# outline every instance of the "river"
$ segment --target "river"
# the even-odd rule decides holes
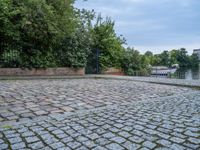
[[[200,80],[200,66],[196,68],[181,68],[177,70],[174,77],[176,78],[190,80]]]

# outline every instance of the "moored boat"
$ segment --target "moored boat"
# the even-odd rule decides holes
[[[164,66],[155,66],[157,67],[152,67],[151,75],[158,75],[167,76],[168,75],[173,74],[177,71],[178,67],[177,66],[169,68]]]

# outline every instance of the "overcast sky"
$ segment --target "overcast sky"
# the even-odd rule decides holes
[[[85,2],[82,0],[77,0],[75,6],[79,8],[93,9],[97,12],[101,12],[103,16],[109,16],[115,21],[116,29],[117,34],[122,34],[127,40],[128,46],[131,46],[143,53],[148,50],[158,53],[164,50],[169,50],[174,48],[178,48],[185,47],[191,54],[194,48],[200,48],[200,0],[89,0]]]

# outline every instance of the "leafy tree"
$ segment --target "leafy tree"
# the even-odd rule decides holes
[[[69,18],[73,18],[73,9],[72,7],[73,1],[69,0],[60,0],[56,1],[49,0],[45,1],[41,0],[29,0],[23,1],[18,2],[18,5],[21,5],[22,9],[21,14],[23,22],[20,28],[22,48],[22,59],[24,63],[23,66],[26,67],[33,67],[37,68],[50,67],[56,66],[56,60],[53,54],[54,50],[54,46],[56,46],[60,40],[67,35],[72,34],[75,29],[75,24],[76,22]]]
[[[106,18],[106,19],[107,20],[103,21],[100,15],[99,17],[98,15],[96,24],[95,24],[93,29],[92,32],[94,43],[93,47],[92,47],[94,50],[99,49],[100,51],[100,66],[102,70],[104,70],[109,67],[120,67],[121,65],[121,60],[123,53],[124,49],[122,45],[123,43],[124,45],[125,41],[121,36],[117,36],[114,29],[114,23],[110,18]]]
[[[154,54],[150,51],[146,51],[144,55],[148,57],[152,57],[153,55]]]
[[[15,43],[19,43],[20,37],[20,33],[18,30],[19,23],[18,25],[15,21],[16,16],[18,16],[19,12],[19,10],[17,10],[13,9],[12,5],[12,1],[10,0],[1,0],[0,3],[0,40],[0,58],[4,57],[2,56],[7,56],[9,55],[4,53],[9,53],[10,50],[17,49],[18,47],[19,46],[14,47]]]
[[[15,62],[14,66],[12,62],[9,66],[15,67],[38,68],[42,68],[58,66],[71,67],[80,67],[85,66],[88,53],[90,50],[90,32],[88,27],[91,22],[92,18],[92,13],[82,10],[75,9],[73,6],[75,0],[28,0],[24,1],[18,0],[2,0],[0,3],[0,35],[1,39],[0,43],[1,49],[0,54],[0,58],[10,58],[13,51],[18,53]],[[4,66],[8,66],[9,62],[4,64]]]
[[[184,48],[182,48],[177,50],[175,49],[174,49],[170,51],[164,51],[160,54],[155,55],[151,57],[147,57],[150,58],[151,58],[150,64],[152,65],[159,66],[157,65],[169,66],[169,67],[173,65],[174,64],[179,64],[180,67],[194,67],[199,65],[199,63],[198,56],[194,54],[190,56],[186,53],[188,53],[186,49]]]
[[[124,70],[125,74],[130,75],[135,75],[133,74],[137,71],[145,73],[143,74],[147,73],[148,69],[148,64],[146,60],[146,57],[141,55],[140,55],[139,51],[135,50],[133,50],[135,49],[134,48],[130,48],[130,47],[125,50],[123,60],[122,67]]]
[[[198,55],[196,54],[192,54],[190,58],[190,66],[193,67],[198,67],[200,65],[200,61]]]
[[[167,66],[171,65],[170,64],[170,56],[168,51],[163,51],[159,56],[161,60],[160,65]]]
[[[178,50],[177,50],[174,49],[170,51],[170,66],[174,64],[178,64],[177,58],[178,54]]]
[[[157,66],[161,65],[161,59],[159,55],[157,54],[155,55],[154,56],[152,60],[152,64],[153,66]]]
[[[185,48],[181,48],[178,52],[177,56],[177,60],[180,66],[181,67],[185,67],[189,66],[189,58],[187,54],[187,52]]]
[[[153,59],[154,55],[151,51],[146,51],[148,52],[145,52],[144,56],[147,64],[150,65],[154,64],[153,63]]]
[[[66,35],[60,42],[60,44],[57,49],[56,54],[58,59],[57,61],[59,66],[65,66],[77,68],[81,67],[85,67],[87,62],[88,55],[90,54],[93,41],[91,32],[92,28],[92,24],[91,21],[92,21],[94,17],[94,13],[93,11],[91,12],[84,9],[82,10],[77,9],[75,12],[75,15],[77,19],[76,30],[73,34],[70,35]]]

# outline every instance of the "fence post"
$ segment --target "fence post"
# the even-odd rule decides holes
[[[96,49],[96,68],[97,72],[95,73],[99,74],[99,49]]]

